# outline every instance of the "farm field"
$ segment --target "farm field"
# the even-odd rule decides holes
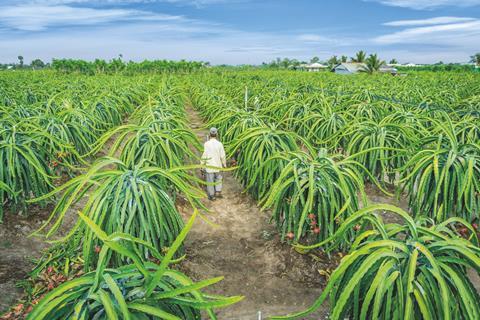
[[[89,76],[48,72],[0,72],[0,157],[2,165],[0,172],[0,291],[0,313],[6,319],[64,319],[75,315],[82,319],[216,319],[252,319],[295,314],[299,319],[346,318],[480,319],[480,120],[480,73],[416,72],[403,77],[372,75],[339,76],[334,74],[211,68],[198,72],[158,75],[103,75]],[[229,168],[225,169],[224,198],[211,202],[206,199],[200,156],[209,127],[217,127],[229,159]]]

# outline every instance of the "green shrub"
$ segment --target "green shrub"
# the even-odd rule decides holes
[[[332,319],[480,319],[480,296],[466,272],[470,269],[480,275],[480,250],[474,229],[465,221],[459,218],[452,218],[438,225],[433,224],[431,219],[420,218],[414,221],[404,210],[390,205],[374,205],[360,210],[349,217],[342,225],[334,236],[315,247],[328,244],[330,250],[336,248],[341,242],[345,233],[350,231],[356,224],[360,226],[356,239],[353,243],[350,250],[330,277],[326,286],[321,295],[310,308],[303,312],[285,317],[275,317],[272,319],[287,319],[300,318],[314,312],[329,298]],[[404,224],[384,224],[379,215],[375,214],[378,209],[396,214]],[[463,225],[471,232],[470,241],[458,236],[453,225]],[[301,247],[305,249],[314,247]]]

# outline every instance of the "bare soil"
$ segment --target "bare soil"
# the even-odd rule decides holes
[[[242,295],[246,298],[239,303],[219,312],[219,319],[255,319],[259,312],[264,316],[279,315],[300,311],[311,305],[320,294],[325,284],[325,277],[320,275],[318,270],[329,270],[335,266],[335,262],[324,256],[320,256],[314,259],[310,256],[300,254],[287,244],[282,244],[273,226],[268,222],[268,214],[260,211],[253,200],[247,195],[242,193],[242,188],[230,173],[224,177],[224,198],[206,204],[212,213],[207,216],[209,220],[220,226],[214,227],[199,218],[185,242],[187,258],[182,264],[182,269],[190,276],[198,280],[212,277],[225,276],[224,280],[213,287],[212,293],[227,295]],[[192,212],[185,207],[182,211],[187,215]],[[320,319],[318,314],[310,319]],[[326,315],[325,310],[320,311]]]
[[[34,205],[29,207],[28,211],[28,215],[20,215],[6,212],[4,223],[0,225],[0,292],[5,292],[9,294],[0,294],[0,316],[25,296],[22,288],[18,286],[19,282],[26,279],[28,275],[35,265],[34,260],[40,258],[43,251],[50,246],[49,242],[44,238],[39,236],[32,236],[32,233],[39,229],[47,220],[55,205],[51,204],[44,207]],[[66,235],[76,221],[76,212],[83,207],[85,200],[83,199],[67,211],[63,223],[58,232],[53,237],[48,240],[54,240]]]
[[[0,315],[22,297],[23,293],[22,289],[16,286],[17,282],[26,278],[33,267],[32,259],[40,256],[42,250],[47,247],[46,242],[28,236],[38,228],[47,217],[50,207],[42,208],[33,206],[28,217],[23,215],[14,215],[7,212],[4,219],[4,223],[0,225],[0,293]]]
[[[300,311],[310,306],[321,293],[327,279],[318,272],[322,270],[328,272],[335,268],[340,258],[338,256],[328,257],[318,252],[306,255],[300,254],[287,244],[282,242],[269,218],[269,212],[262,212],[231,173],[224,173],[224,198],[214,202],[204,201],[209,210],[208,219],[219,226],[215,228],[199,218],[196,222],[185,243],[187,257],[179,267],[190,276],[197,280],[220,276],[225,276],[224,280],[210,289],[212,293],[227,295],[245,295],[244,301],[218,312],[219,319],[235,320],[248,319],[263,319],[272,315],[283,315]],[[6,213],[4,224],[0,224],[0,294],[0,315],[24,296],[22,290],[15,286],[17,282],[26,278],[33,266],[32,259],[39,257],[48,244],[40,238],[27,237],[41,226],[51,211],[52,206],[30,208],[29,217]],[[367,187],[367,193],[372,203],[391,203],[406,209],[408,204],[403,198],[399,201],[385,195],[373,187]],[[202,120],[196,111],[188,106],[187,110],[192,128],[202,141],[206,135]],[[318,312],[305,319],[326,319],[328,315],[328,306],[324,305]],[[191,214],[191,210],[186,204],[179,204],[179,208],[186,219]],[[70,213],[62,229],[67,230],[73,223],[75,215]],[[480,279],[471,271],[471,277],[480,292]],[[396,218],[387,215],[386,220]]]
[[[284,315],[301,311],[307,308],[319,297],[326,282],[326,278],[320,275],[319,270],[329,271],[335,268],[341,258],[323,256],[319,253],[304,255],[297,252],[289,245],[281,242],[274,226],[269,221],[270,213],[261,211],[254,200],[246,193],[240,183],[234,178],[232,173],[224,173],[223,198],[215,201],[204,201],[210,212],[207,218],[219,226],[213,227],[201,219],[197,220],[185,243],[187,257],[180,268],[196,280],[214,277],[225,276],[224,280],[213,287],[212,293],[226,295],[245,295],[244,301],[218,312],[219,319],[239,320],[262,319],[274,315]],[[399,199],[386,195],[373,186],[366,186],[367,195],[370,203],[388,203],[408,210],[408,204],[405,195]],[[190,125],[202,141],[208,132],[201,118],[195,110],[187,106]],[[328,305],[324,304],[318,311],[305,319],[328,319]],[[402,222],[397,216],[384,214],[385,222]],[[186,219],[191,213],[191,209],[183,204],[180,209]],[[480,290],[480,279],[471,271],[471,277],[476,287]]]
[[[254,200],[248,195],[244,193],[241,184],[234,178],[232,173],[224,173],[223,198],[212,201],[205,200],[205,204],[210,211],[206,217],[219,226],[215,227],[201,219],[197,220],[188,237],[185,244],[187,256],[181,267],[187,274],[197,280],[213,277],[225,276],[224,280],[212,287],[212,293],[226,295],[245,295],[244,301],[218,312],[219,319],[259,319],[274,315],[283,315],[304,310],[308,307],[319,297],[326,282],[325,276],[320,275],[319,270],[329,270],[335,267],[337,259],[320,256],[303,255],[295,251],[290,245],[281,242],[275,228],[269,221],[269,213],[261,211]],[[203,127],[203,122],[195,110],[188,108],[189,120],[193,129],[202,141],[208,132]],[[317,314],[305,319],[316,319],[325,318],[327,311],[324,307]],[[187,218],[191,213],[191,209],[183,205],[180,210]]]
[[[8,293],[6,294],[0,294],[0,316],[4,313],[25,296],[22,288],[18,286],[19,282],[26,279],[34,266],[34,260],[40,258],[43,251],[49,247],[50,245],[45,238],[32,236],[32,233],[39,229],[47,220],[54,207],[54,203],[43,207],[36,205],[30,205],[28,208],[28,213],[20,212],[13,212],[14,208],[5,208],[4,224],[0,224],[0,293]],[[55,237],[47,240],[53,240],[65,236],[70,229],[75,224],[77,217],[76,213],[83,208],[86,199],[85,197],[66,212],[63,223]],[[71,179],[63,174],[54,184],[58,186]],[[111,146],[113,140],[109,140],[99,155],[103,155]]]

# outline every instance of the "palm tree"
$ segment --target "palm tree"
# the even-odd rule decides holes
[[[372,54],[365,60],[366,66],[360,71],[372,74],[378,71],[383,65],[385,65],[385,61],[379,59],[377,55],[378,54]]]
[[[24,57],[20,55],[18,57],[20,68],[23,68],[24,62]]]
[[[348,61],[348,57],[344,55],[341,56],[341,61],[342,63],[346,63]]]
[[[470,62],[475,63],[476,66],[480,66],[480,52],[478,53],[477,53],[471,56],[471,58]]]
[[[364,63],[366,58],[366,52],[362,50],[358,52],[357,52],[355,57],[352,57],[351,60],[353,62],[360,63]]]
[[[340,62],[337,56],[335,55],[331,57],[327,62],[330,68],[332,68],[336,66],[336,65],[340,63]]]
[[[398,64],[398,61],[394,58],[395,59],[391,59],[389,63],[392,64]]]

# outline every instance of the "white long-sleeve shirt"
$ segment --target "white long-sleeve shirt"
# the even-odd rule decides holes
[[[215,138],[210,138],[204,145],[204,151],[202,157],[202,164],[209,166],[221,168],[226,167],[226,157],[224,148],[222,143]],[[211,173],[220,172],[220,170],[216,169],[207,168],[205,172]]]

